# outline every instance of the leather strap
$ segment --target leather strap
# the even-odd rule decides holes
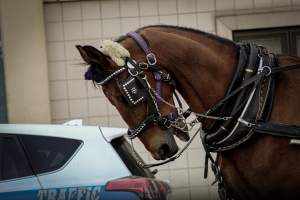
[[[254,128],[254,131],[257,133],[267,134],[276,136],[294,138],[300,138],[300,127],[295,125],[287,125],[278,123],[266,122],[258,122]]]

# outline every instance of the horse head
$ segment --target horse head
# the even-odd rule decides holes
[[[157,80],[154,72],[145,68],[149,67],[146,57],[139,47],[130,39],[122,41],[122,45],[112,41],[105,41],[99,50],[91,46],[76,46],[83,59],[89,67],[85,75],[85,80],[92,80],[95,86],[101,85],[103,92],[113,106],[115,106],[132,133],[131,137],[137,136],[152,155],[155,160],[163,160],[177,154],[178,148],[173,135],[184,141],[189,140],[189,136],[182,118],[170,119],[167,118],[175,114],[177,117],[177,111],[175,107],[169,106],[174,104],[173,96],[175,88],[173,84],[167,83],[160,80],[159,86],[160,94],[158,95],[153,92],[157,86]],[[176,119],[176,125],[184,128],[175,128],[170,124],[175,122]],[[169,124],[162,127],[161,123],[167,122]],[[167,73],[162,68],[160,73]],[[165,101],[159,103],[156,101]],[[136,67],[140,69],[132,69]]]

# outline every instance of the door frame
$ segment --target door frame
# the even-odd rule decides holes
[[[7,108],[6,94],[5,79],[4,68],[3,51],[2,44],[0,41],[0,123],[8,123]]]
[[[219,36],[233,40],[233,31],[238,30],[260,29],[265,28],[287,27],[292,26],[300,26],[300,11],[290,11],[286,12],[276,11],[278,12],[273,11],[273,12],[260,13],[248,14],[235,15],[225,16],[216,16],[216,32]]]

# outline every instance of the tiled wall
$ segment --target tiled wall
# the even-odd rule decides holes
[[[142,26],[154,24],[168,24],[192,27],[213,33],[215,33],[215,15],[221,15],[263,12],[274,12],[280,10],[293,10],[300,6],[300,0],[176,0],[104,0],[102,1],[88,1],[45,4],[45,21],[47,37],[49,77],[49,82],[51,101],[52,119],[53,123],[60,123],[73,118],[82,118],[85,124],[119,127],[127,127],[116,111],[108,102],[100,90],[96,90],[91,83],[83,80],[83,74],[86,69],[75,47],[76,44],[88,44],[98,47],[103,39],[111,39]],[[162,179],[169,180],[173,188],[174,199],[208,199],[217,199],[216,188],[209,185],[213,180],[203,180],[203,172],[204,154],[198,138],[190,148],[176,161],[161,167],[157,176]],[[134,144],[146,161],[153,161],[138,140]]]

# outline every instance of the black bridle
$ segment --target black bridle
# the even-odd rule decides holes
[[[148,81],[147,77],[144,71],[148,70],[152,71],[155,75],[156,81],[162,82],[170,85],[175,88],[175,82],[168,73],[163,71],[156,65],[150,65],[146,63],[137,63],[134,59],[127,57],[125,64],[122,68],[111,75],[106,79],[96,85],[102,85],[114,78],[119,74],[124,71],[128,71],[129,77],[125,80],[117,80],[118,85],[121,92],[124,98],[129,106],[134,106],[145,101],[148,107],[147,112],[145,119],[136,127],[128,129],[128,136],[131,140],[136,137],[152,124],[155,124],[159,126],[163,129],[167,129],[171,128],[171,125],[176,122],[178,115],[177,111],[169,113],[168,115],[162,115],[159,108],[159,100],[153,92],[152,88]],[[178,102],[180,102],[179,98],[176,98]],[[158,87],[161,88],[160,84]]]

